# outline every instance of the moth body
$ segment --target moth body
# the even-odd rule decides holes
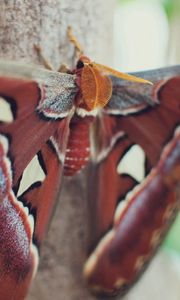
[[[90,127],[94,119],[93,117],[86,117],[82,118],[77,116],[73,118],[72,117],[69,128],[69,135],[65,156],[64,171],[64,175],[67,176],[72,176],[76,174],[78,172],[87,164],[90,158],[90,138],[89,134],[90,130]]]
[[[76,75],[76,79],[75,79],[78,89],[74,100],[75,112],[78,116],[75,115],[70,121],[69,134],[68,142],[66,152],[64,170],[64,174],[67,176],[71,176],[75,174],[79,171],[86,165],[89,160],[90,156],[90,149],[92,148],[90,144],[90,127],[94,120],[94,117],[100,115],[102,110],[109,102],[112,96],[112,82],[109,76],[103,73],[105,67],[91,62],[89,58],[85,56],[81,56],[73,73]],[[137,79],[134,75],[131,79],[141,81],[141,79]]]

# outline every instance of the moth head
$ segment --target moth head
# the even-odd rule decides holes
[[[83,68],[86,64],[87,65],[91,64],[91,60],[87,57],[83,55],[81,55],[77,63],[76,68],[79,69]]]

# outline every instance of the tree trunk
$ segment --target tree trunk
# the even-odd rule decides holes
[[[71,25],[75,34],[84,48],[85,54],[95,60],[108,65],[112,65],[112,52],[113,48],[112,43],[112,29],[114,0],[85,0],[42,0],[36,1],[24,0],[1,0],[0,19],[0,57],[32,63],[39,63],[37,54],[34,50],[33,44],[39,44],[42,48],[44,54],[52,63],[55,69],[58,69],[60,63],[67,63],[70,67],[74,66],[74,48],[69,42],[66,35],[68,25]],[[66,300],[84,299],[89,300],[94,299],[85,286],[82,275],[82,270],[86,255],[86,240],[87,236],[86,217],[86,204],[83,197],[85,192],[83,179],[84,173],[80,175],[76,176],[70,180],[64,180],[64,185],[61,195],[61,200],[57,207],[49,232],[42,248],[41,258],[39,270],[29,295],[28,300],[47,300],[51,299]]]

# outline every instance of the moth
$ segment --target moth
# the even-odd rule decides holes
[[[176,66],[132,74],[123,74],[93,62],[81,54],[74,71],[57,72],[11,62],[0,61],[0,99],[1,103],[0,124],[0,289],[0,299],[11,300],[23,300],[27,293],[29,285],[37,269],[39,252],[58,194],[63,176],[74,176],[89,164],[88,196],[91,209],[89,213],[92,221],[91,230],[91,241],[88,252],[89,256],[84,268],[84,275],[88,285],[96,293],[110,296],[126,292],[137,279],[147,265],[163,239],[179,209],[177,194],[180,178],[180,66]],[[127,153],[134,145],[138,145],[145,151],[145,179],[139,182],[129,174],[118,172],[117,167]],[[44,180],[35,182],[24,191],[20,192],[21,184],[26,168],[35,156],[44,172]],[[4,121],[2,105],[9,107],[11,118]]]

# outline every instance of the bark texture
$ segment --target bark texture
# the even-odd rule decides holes
[[[28,62],[38,62],[38,58],[33,48],[33,43],[40,44],[45,54],[53,63],[56,68],[61,62],[72,63],[73,57],[73,47],[69,45],[69,42],[66,35],[67,26],[71,25],[73,30],[80,42],[84,47],[86,54],[96,60],[100,60],[110,64],[112,60],[112,28],[114,0],[109,0],[105,1],[101,0],[88,1],[78,0],[41,0],[35,1],[25,0],[1,0],[0,19],[0,51],[1,57],[12,59],[22,59]]]
[[[112,31],[114,0],[75,0],[41,0],[37,1],[25,0],[1,0],[0,15],[0,57],[3,58],[23,61],[27,63],[39,63],[39,58],[33,47],[34,44],[39,44],[42,48],[45,55],[52,63],[55,69],[58,69],[59,65],[65,62],[70,66],[74,65],[74,48],[69,42],[66,35],[67,26],[71,25],[75,34],[84,48],[85,54],[95,60],[108,65],[112,65],[112,39],[113,35]],[[87,232],[86,223],[87,215],[85,199],[85,193],[84,172],[80,175],[76,176],[70,180],[65,180],[59,203],[56,210],[49,232],[42,248],[41,259],[38,273],[35,279],[27,300],[48,300],[52,299],[65,300],[79,300],[83,299],[90,300],[95,299],[86,288],[82,276],[82,269],[85,258]]]

